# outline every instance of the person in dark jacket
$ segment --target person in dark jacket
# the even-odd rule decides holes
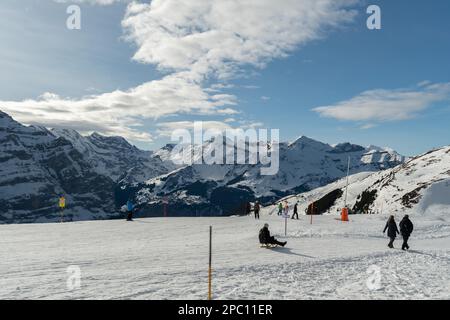
[[[297,220],[299,220],[298,211],[298,202],[296,202],[294,206],[292,218],[293,220],[295,216]]]
[[[133,221],[133,212],[135,208],[135,207],[131,199],[130,198],[127,202],[126,207],[127,205],[127,221]]]
[[[260,230],[259,237],[260,243],[263,245],[271,244],[274,245],[278,245],[283,247],[288,243],[286,242],[281,242],[277,240],[272,236],[271,237],[269,229],[269,225],[266,223],[262,229]]]
[[[399,225],[400,229],[400,232],[403,238],[402,250],[409,250],[410,246],[409,248],[408,241],[410,236],[413,231],[414,226],[410,219],[408,215],[405,215]]]
[[[259,212],[260,214],[260,209],[261,209],[259,201],[256,201],[255,206],[254,204],[254,209],[255,219],[260,219]]]
[[[394,218],[394,216],[390,216],[389,220],[388,220],[384,229],[383,232],[384,233],[388,230],[387,234],[390,239],[390,241],[388,245],[389,248],[394,248],[393,244],[397,235],[398,234],[399,234],[398,228]]]

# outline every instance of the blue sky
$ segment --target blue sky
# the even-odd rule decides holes
[[[291,140],[303,134],[331,144],[346,141],[366,145],[388,146],[406,155],[413,155],[435,147],[449,144],[450,96],[450,33],[450,4],[447,0],[423,1],[363,1],[341,0],[337,8],[318,7],[311,1],[306,0],[303,8],[287,0],[285,10],[295,13],[291,15],[269,2],[257,7],[248,5],[239,8],[219,3],[206,11],[187,4],[181,6],[174,0],[168,2],[174,6],[158,14],[158,1],[151,5],[117,3],[110,5],[80,4],[82,12],[82,30],[69,30],[65,27],[67,3],[36,0],[3,0],[0,5],[0,33],[0,108],[24,123],[41,123],[50,127],[70,127],[87,133],[91,131],[123,135],[142,148],[156,148],[169,141],[167,135],[175,128],[186,126],[196,120],[204,120],[211,126],[279,128],[283,140]],[[382,30],[369,31],[366,27],[366,9],[369,4],[378,4],[382,11]],[[246,15],[232,24],[227,23],[237,12]],[[205,18],[205,12],[218,17],[214,23]],[[307,12],[317,12],[317,20],[308,17]],[[175,28],[170,36],[163,32],[167,28]],[[197,37],[197,28],[209,38]],[[245,49],[235,39],[245,39]],[[334,16],[332,9],[344,10]],[[191,20],[202,21],[193,25]]]

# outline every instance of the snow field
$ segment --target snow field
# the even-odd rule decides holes
[[[333,215],[314,217],[312,226],[309,217],[301,216],[299,221],[288,220],[288,235],[284,238],[284,221],[281,217],[264,215],[260,221],[255,221],[252,217],[139,219],[131,223],[120,220],[58,224],[0,225],[0,299],[207,299],[208,227],[213,225],[213,290],[215,299],[450,299],[450,226],[449,215],[423,215],[414,214],[410,216],[416,227],[410,241],[411,252],[400,251],[401,239],[397,239],[394,251],[387,248],[387,239],[382,233],[387,215],[371,215],[351,216],[351,223],[342,223]],[[271,250],[259,248],[258,231],[266,221],[277,238],[288,240],[288,247]],[[68,286],[69,266],[78,266],[81,272],[81,288],[72,290]]]

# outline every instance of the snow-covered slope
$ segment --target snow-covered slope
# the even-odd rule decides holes
[[[405,163],[394,168],[374,173],[363,173],[350,176],[348,192],[348,206],[355,213],[400,213],[411,210],[426,214],[430,211],[446,210],[450,205],[450,147],[444,147],[413,158]],[[298,201],[301,214],[313,202],[317,202],[327,195],[339,189],[341,194],[336,200],[324,213],[337,213],[344,205],[346,179],[342,179],[336,182],[303,194],[286,198],[291,207]],[[270,214],[278,210],[273,206],[266,209]]]
[[[346,143],[332,146],[306,137],[302,137],[292,143],[280,143],[280,168],[278,174],[271,176],[262,176],[259,171],[263,165],[244,165],[240,164],[228,165],[218,165],[196,164],[183,167],[167,174],[147,181],[145,185],[139,186],[136,195],[142,209],[142,213],[148,215],[161,215],[161,201],[164,196],[168,197],[174,211],[186,215],[208,215],[212,214],[221,215],[239,212],[242,208],[246,201],[253,201],[257,199],[264,203],[269,203],[287,195],[311,190],[334,181],[344,176],[347,170],[347,158],[351,158],[350,173],[367,172],[372,172],[394,167],[406,160],[394,151],[371,147],[367,148]],[[228,141],[222,142],[211,141],[202,146],[206,150],[214,150],[217,142],[222,147]],[[168,152],[172,149],[168,148],[162,152],[165,158],[169,157]]]
[[[312,226],[308,217],[301,216],[299,221],[288,220],[288,237],[284,237],[284,219],[274,216],[263,216],[261,221],[255,221],[252,217],[139,219],[131,224],[120,220],[56,224],[0,225],[0,299],[207,299],[207,279],[209,226],[213,225],[213,299],[386,299],[450,299],[450,211],[424,216],[416,213],[410,216],[416,228],[410,240],[411,251],[405,252],[398,249],[401,244],[399,238],[394,244],[397,249],[387,249],[387,240],[382,233],[387,215],[353,215],[350,223],[342,223],[327,215],[315,217]],[[271,250],[259,248],[258,231],[266,221],[272,232],[279,239],[288,241],[287,247]],[[80,271],[80,289],[67,287],[78,271]]]

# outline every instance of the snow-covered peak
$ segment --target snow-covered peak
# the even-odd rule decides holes
[[[336,144],[330,152],[335,153],[347,153],[360,152],[365,150],[365,148],[359,145],[353,144],[347,142],[345,143]]]
[[[329,145],[313,139],[303,135],[293,141],[289,143],[287,143],[288,148],[302,147],[309,146],[313,148],[315,148],[326,149],[330,147]]]
[[[0,112],[0,129],[3,128],[7,129],[6,128],[20,127],[23,126],[12,118],[12,117],[5,113],[1,111]]]

